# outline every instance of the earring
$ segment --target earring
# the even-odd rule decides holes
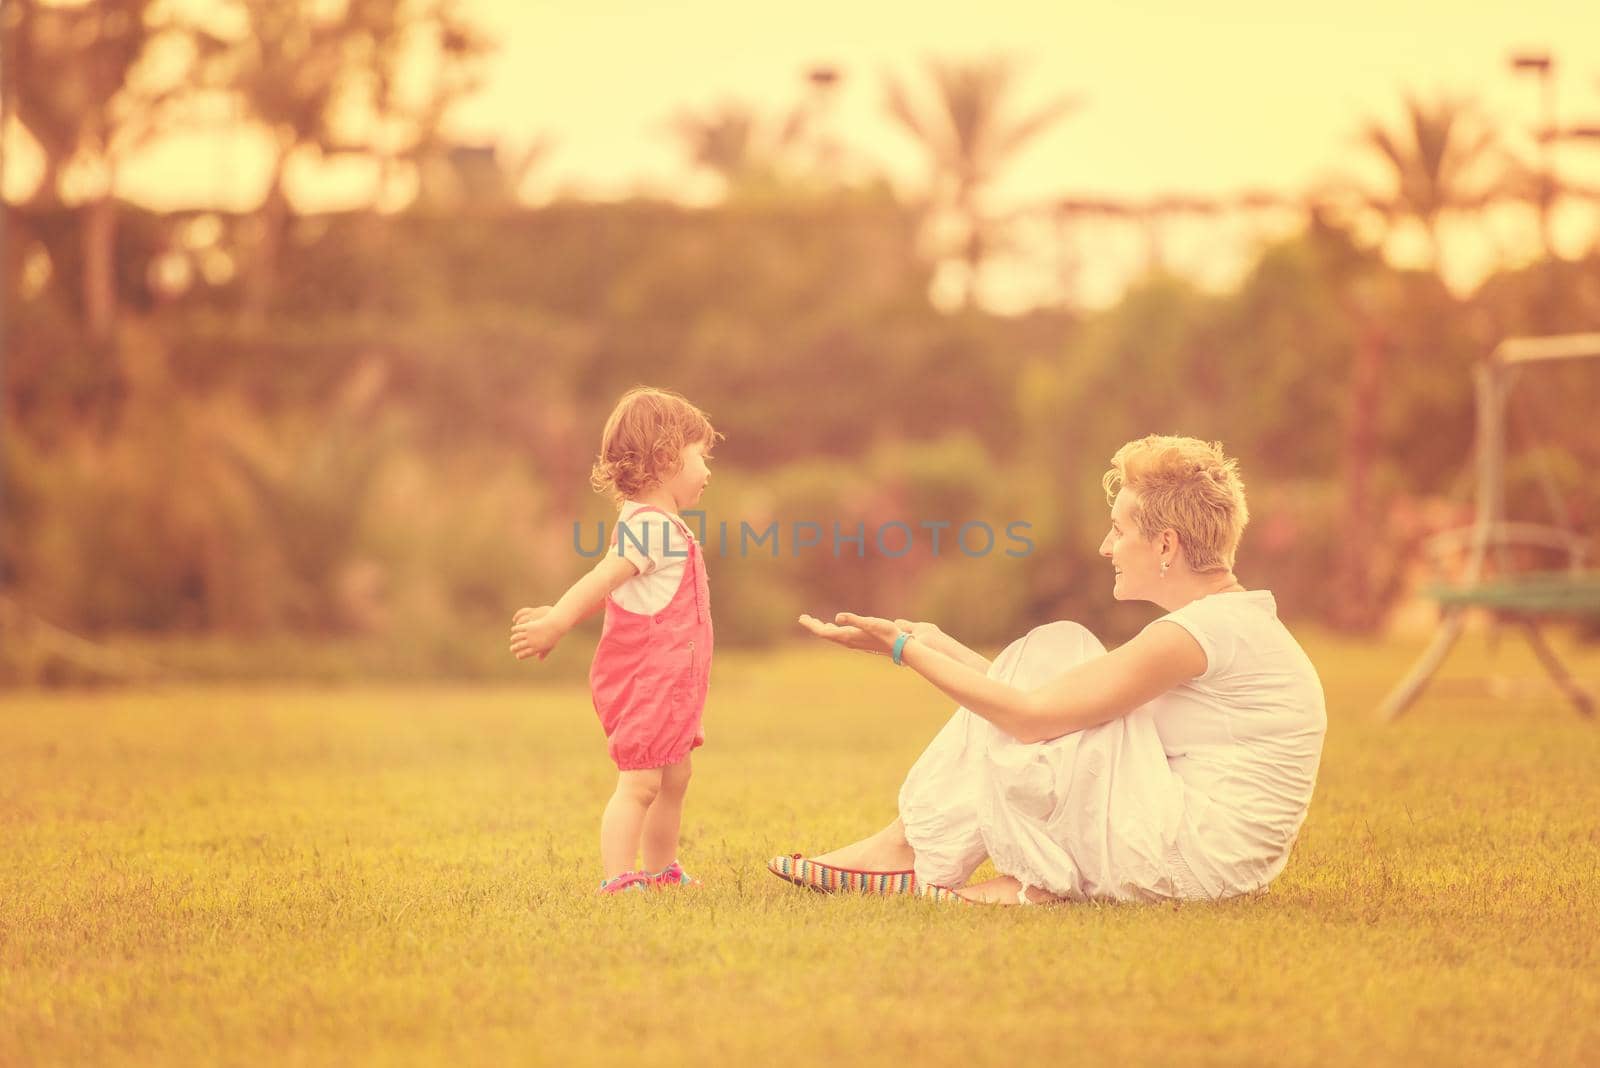
[[[1166,577],[1170,563],[1169,561],[1162,561],[1160,568],[1160,577],[1164,579]]]

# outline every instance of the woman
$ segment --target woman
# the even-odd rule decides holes
[[[899,796],[899,819],[868,839],[811,859],[794,853],[769,862],[775,875],[814,889],[924,893],[941,899],[1024,904],[1063,899],[1220,899],[1264,888],[1282,870],[1311,798],[1326,728],[1324,697],[1313,665],[1279,620],[1271,593],[1246,590],[1233,575],[1234,555],[1248,516],[1242,481],[1220,447],[1188,438],[1151,436],[1119,448],[1103,481],[1111,509],[1111,527],[1099,550],[1113,567],[1115,599],[1151,601],[1167,612],[1113,652],[1075,622],[1050,623],[1015,641],[992,663],[931,625],[841,613],[831,625],[804,615],[800,622],[814,634],[849,648],[890,655],[962,705],[909,772]],[[985,856],[992,860],[1001,877],[966,886]]]

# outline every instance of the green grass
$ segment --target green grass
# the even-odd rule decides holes
[[[1369,712],[1414,648],[1312,642],[1330,696],[1330,732],[1318,793],[1292,862],[1266,898],[1212,905],[957,909],[906,899],[825,898],[789,888],[762,870],[773,852],[829,848],[887,821],[901,774],[944,717],[945,701],[886,663],[822,647],[721,659],[686,820],[685,863],[707,882],[702,891],[596,899],[596,820],[613,777],[581,687],[209,688],[0,696],[0,1063],[618,1063],[740,1063],[804,1057],[840,1062],[1195,1064],[1596,1064],[1600,1042],[1600,730],[1536,687],[1500,695],[1449,680],[1404,721],[1382,728]],[[1532,677],[1531,659],[1509,639],[1492,668]],[[1477,642],[1452,660],[1456,680],[1486,665]],[[1577,661],[1592,685],[1600,660],[1592,649]]]

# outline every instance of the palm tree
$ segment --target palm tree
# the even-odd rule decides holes
[[[1495,136],[1482,124],[1470,103],[1447,97],[1426,101],[1407,95],[1402,126],[1396,131],[1370,120],[1362,132],[1362,140],[1389,168],[1394,182],[1388,195],[1357,192],[1368,207],[1379,211],[1392,234],[1407,221],[1420,226],[1427,240],[1430,270],[1437,277],[1442,271],[1441,225],[1446,216],[1475,214],[1505,192],[1504,179],[1486,173],[1486,165],[1495,159]],[[1378,519],[1375,475],[1381,442],[1380,411],[1392,347],[1379,289],[1366,280],[1348,237],[1314,220],[1313,235],[1320,233],[1324,248],[1343,248],[1333,259],[1344,265],[1334,271],[1339,304],[1350,324],[1353,337],[1349,403],[1343,444],[1344,534],[1339,571],[1345,599],[1340,611],[1344,625],[1366,630],[1377,622],[1378,601],[1371,583],[1369,539]],[[1448,292],[1441,289],[1438,296],[1449,302]]]
[[[47,204],[61,203],[60,177],[73,165],[99,174],[94,193],[79,208],[83,262],[82,301],[87,331],[97,343],[109,339],[117,313],[115,184],[122,162],[180,123],[180,106],[206,85],[219,45],[212,36],[152,0],[109,0],[73,7],[32,0],[9,2],[0,23],[4,38],[4,66],[0,81],[9,109],[31,133],[44,153],[44,173],[34,199]],[[160,77],[135,78],[132,73],[154,53],[173,45],[160,54],[187,57],[168,64]]]
[[[669,121],[669,130],[685,151],[692,165],[718,178],[729,195],[770,192],[781,187],[786,192],[838,189],[851,160],[833,130],[834,99],[844,76],[838,68],[820,63],[805,72],[806,94],[783,114],[765,118],[742,101],[728,100],[700,111],[682,110]]]
[[[671,128],[693,164],[717,176],[730,190],[772,169],[772,146],[767,143],[760,121],[753,109],[739,102],[728,101],[702,112],[681,112],[671,120]]]
[[[274,292],[280,248],[291,213],[284,180],[291,159],[304,148],[313,148],[324,156],[356,151],[357,145],[339,136],[334,116],[334,103],[361,72],[346,58],[353,53],[370,55],[382,52],[393,29],[394,3],[388,3],[366,50],[352,47],[366,28],[359,17],[367,13],[349,6],[337,17],[313,17],[302,2],[281,3],[276,0],[243,0],[238,6],[248,30],[240,39],[234,86],[249,110],[251,118],[267,130],[273,148],[266,191],[254,221],[255,241],[246,269],[244,311],[249,320],[263,319]]]
[[[403,0],[369,0],[332,7],[309,0],[236,0],[235,11],[244,30],[234,44],[232,88],[249,110],[250,118],[270,134],[272,153],[266,193],[256,217],[257,241],[246,278],[245,315],[257,322],[265,315],[274,293],[281,246],[292,214],[284,183],[291,160],[300,154],[373,156],[380,165],[379,197],[398,157],[414,162],[439,146],[438,132],[447,108],[475,85],[475,61],[488,50],[488,41],[458,16],[453,0],[408,3]],[[397,88],[398,70],[408,48],[426,39],[438,54],[428,81],[421,84],[420,105],[407,106]],[[352,110],[369,130],[363,137],[352,130]]]
[[[886,81],[886,105],[892,117],[918,142],[928,159],[932,176],[928,207],[932,213],[952,215],[960,226],[959,257],[964,266],[964,304],[970,308],[975,302],[980,273],[993,242],[993,223],[982,200],[1007,165],[1029,144],[1078,105],[1076,100],[1059,99],[1016,119],[1009,115],[1015,94],[1017,70],[1008,60],[994,58],[971,62],[929,61],[926,68],[933,95],[932,103],[919,103],[905,84],[890,75]]]
[[[1381,214],[1392,231],[1408,220],[1420,225],[1428,241],[1430,267],[1437,275],[1442,265],[1440,225],[1446,215],[1471,213],[1483,209],[1500,193],[1493,181],[1480,175],[1496,144],[1493,132],[1480,124],[1471,104],[1444,96],[1430,102],[1408,95],[1405,101],[1405,115],[1399,129],[1393,131],[1376,120],[1369,120],[1361,132],[1361,141],[1387,164],[1394,182],[1388,194],[1362,193],[1367,205]]]

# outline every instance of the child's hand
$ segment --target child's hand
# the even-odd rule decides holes
[[[519,609],[514,617],[509,640],[510,651],[519,661],[534,657],[542,661],[561,639],[563,633],[545,619],[552,609],[551,605],[536,607],[526,607]]]
[[[517,610],[513,619],[513,626],[540,618],[552,610],[552,606],[547,605],[536,607],[523,607]]]

